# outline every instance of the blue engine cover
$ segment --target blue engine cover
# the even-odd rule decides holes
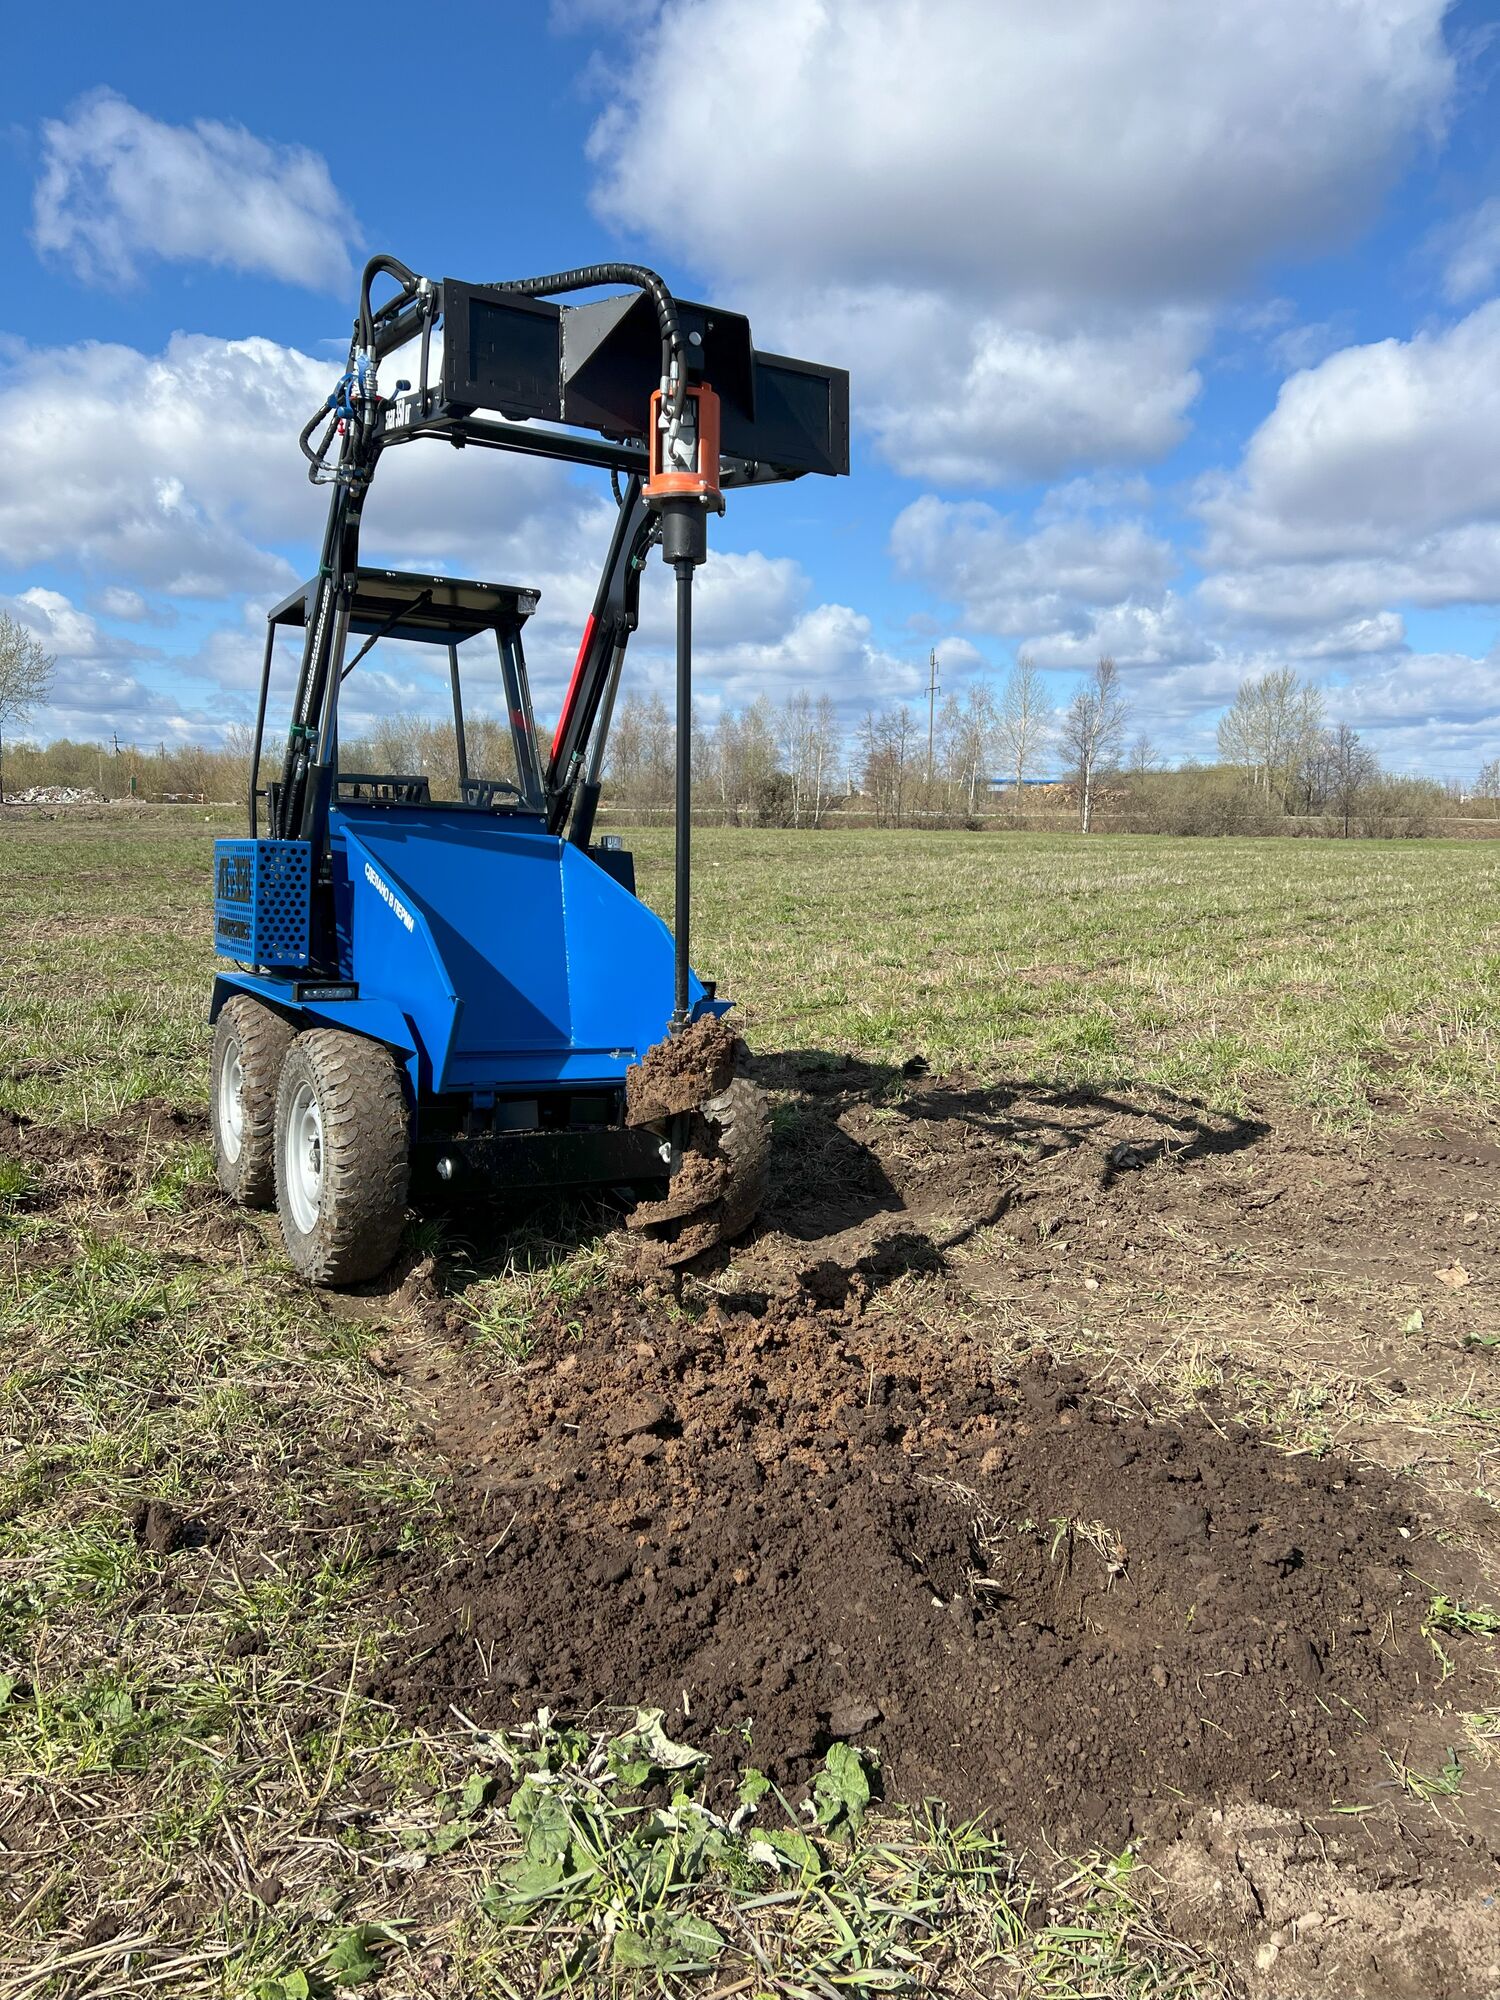
[[[357,983],[359,1000],[341,1017],[351,1028],[368,1001],[404,1018],[421,1064],[420,1088],[441,1093],[620,1084],[627,1069],[666,1035],[673,1004],[674,943],[667,925],[584,853],[529,819],[501,820],[464,811],[338,807],[331,817],[331,847],[341,975]],[[708,1004],[696,978],[690,992],[696,1010]]]

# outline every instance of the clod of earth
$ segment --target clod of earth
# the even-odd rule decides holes
[[[180,1546],[184,1538],[186,1524],[180,1511],[163,1500],[142,1500],[132,1509],[129,1526],[139,1546],[159,1555],[169,1555]]]
[[[698,1109],[706,1099],[725,1089],[734,1074],[739,1043],[732,1029],[719,1017],[707,1015],[650,1049],[644,1060],[626,1072],[627,1120],[633,1125],[642,1125]]]

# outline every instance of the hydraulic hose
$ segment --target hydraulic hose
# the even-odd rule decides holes
[[[400,299],[402,303],[415,295],[422,281],[419,276],[396,257],[386,254],[380,254],[371,258],[365,266],[361,279],[359,309],[359,345],[367,351],[372,351],[374,346],[374,316],[371,305],[371,288],[374,278],[382,273],[395,278],[402,288]]]
[[[493,283],[492,289],[537,297],[616,284],[628,284],[647,294],[656,309],[662,344],[662,380],[668,396],[669,413],[673,421],[680,417],[686,386],[686,372],[682,362],[683,341],[676,301],[662,277],[647,267],[629,263],[608,263],[579,267],[542,276]]]

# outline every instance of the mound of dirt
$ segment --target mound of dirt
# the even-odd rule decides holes
[[[884,1317],[787,1297],[756,1309],[717,1308],[692,1327],[635,1297],[601,1294],[543,1333],[534,1361],[455,1397],[442,1422],[463,1474],[456,1508],[472,1555],[435,1579],[424,1557],[399,1565],[390,1585],[420,1637],[373,1690],[411,1716],[438,1722],[452,1707],[494,1726],[543,1703],[577,1712],[600,1702],[657,1702],[727,1768],[751,1763],[796,1788],[835,1738],[877,1749],[887,1791],[1001,1819],[1015,1839],[1116,1842],[1147,1828],[1174,1829],[1197,1805],[1247,1786],[1270,1803],[1338,1802],[1369,1774],[1382,1722],[1438,1688],[1439,1664],[1418,1631],[1425,1594],[1406,1569],[1419,1528],[1388,1483],[1336,1461],[1286,1460],[1234,1427],[1127,1421],[1093,1401],[1080,1374],[1037,1366],[999,1377],[979,1346],[960,1352]],[[1426,1548],[1425,1578],[1444,1570],[1443,1551]]]

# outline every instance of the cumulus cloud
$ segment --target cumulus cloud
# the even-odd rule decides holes
[[[1137,517],[1099,518],[1087,511],[1053,510],[1030,532],[1019,532],[1013,519],[984,502],[948,502],[928,493],[900,512],[892,528],[891,551],[898,573],[924,583],[943,599],[960,605],[971,628],[1003,637],[1084,632],[1098,610],[1141,597],[1157,605],[1177,562],[1173,550]]]
[[[1213,532],[1211,554],[1275,559],[1395,553],[1412,539],[1483,517],[1500,517],[1500,456],[1493,443],[1500,430],[1500,299],[1486,304],[1452,327],[1344,349],[1284,382],[1275,408],[1249,441],[1237,476],[1206,486],[1201,509]]]
[[[351,279],[350,244],[358,241],[357,227],[321,156],[301,145],[277,145],[234,125],[205,119],[180,127],[152,118],[109,89],[99,89],[79,99],[64,118],[44,122],[42,164],[33,199],[33,234],[38,250],[67,262],[84,281],[120,285],[134,280],[143,264],[156,260],[196,262],[255,272],[322,290],[346,291]]]
[[[91,342],[52,351],[14,348],[0,358],[0,431],[7,439],[7,478],[0,486],[0,560],[20,570],[45,562],[73,563],[180,596],[210,596],[292,579],[291,566],[262,545],[312,532],[318,503],[299,470],[294,438],[309,409],[327,392],[328,366],[268,340],[230,341],[178,333],[159,356],[123,346]]]
[[[208,600],[249,591],[278,596],[297,580],[321,531],[328,495],[310,485],[294,440],[306,417],[325,397],[335,372],[329,363],[272,341],[176,334],[157,356],[102,342],[44,351],[15,346],[0,354],[0,431],[7,439],[7,477],[0,487],[0,562],[21,571],[43,563],[79,564],[102,584]],[[571,572],[559,570],[559,549],[600,546],[609,504],[601,480],[583,485],[554,463],[475,452],[461,455],[419,441],[389,451],[366,515],[366,557],[400,567],[459,570],[574,590]]]
[[[802,309],[776,338],[840,356],[853,369],[858,386],[857,411],[888,461],[916,478],[956,486],[1028,482],[1089,465],[1127,464],[1158,458],[1182,440],[1201,381],[1192,361],[1204,331],[1204,316],[1177,310],[1133,316],[1121,323],[1091,324],[1088,315],[1049,316],[1049,324],[1018,325],[1002,312],[956,310],[953,300],[935,292],[862,291],[846,288]]]
[[[1344,349],[1284,383],[1275,408],[1250,439],[1236,472],[1203,481],[1197,504],[1208,529],[1205,557],[1216,572],[1204,582],[1204,601],[1224,612],[1289,627],[1369,614],[1402,602],[1428,606],[1500,600],[1500,305],[1491,301],[1451,327]]]
[[[48,701],[34,712],[26,733],[45,740],[64,735],[92,741],[116,726],[127,740],[146,735],[175,742],[217,737],[225,718],[201,711],[189,712],[166,690],[152,670],[162,657],[151,649],[104,631],[93,617],[60,591],[35,586],[11,598],[0,598],[0,607],[34,633],[55,661]]]
[[[1318,244],[1362,215],[1413,136],[1438,124],[1453,78],[1440,30],[1444,0],[1263,0],[1254,12],[1169,0],[1122,8],[1107,0],[1001,8],[980,0],[670,0],[590,141],[600,214],[623,226],[675,232],[678,216],[661,198],[661,160],[691,159],[704,258],[818,282],[829,273],[867,284],[903,281],[988,290],[998,271],[1016,294],[1144,302],[1219,292],[1275,251]]]
[[[63,350],[11,349],[0,366],[0,425],[13,443],[0,499],[0,562],[21,571],[46,563],[87,570],[97,613],[120,623],[164,622],[173,611],[144,592],[226,602],[224,621],[193,648],[166,655],[110,635],[64,597],[31,591],[18,603],[61,662],[50,726],[93,735],[105,730],[203,733],[242,716],[259,676],[265,609],[308,572],[328,497],[308,484],[294,434],[330,385],[330,364],[270,341],[176,335],[159,356],[94,342]],[[372,564],[510,580],[540,591],[540,606],[525,635],[539,717],[559,702],[598,579],[614,510],[600,476],[576,477],[554,462],[475,451],[459,455],[419,441],[389,451],[366,509],[361,556]],[[701,577],[695,623],[702,693],[709,703],[807,684],[880,692],[914,669],[880,650],[868,619],[849,607],[811,604],[811,581],[794,559],[753,552],[718,552]],[[427,700],[436,685],[432,657],[390,642],[361,671],[350,712],[369,715]],[[633,672],[647,682],[669,682],[673,623],[670,578],[658,562],[648,572]],[[476,643],[464,657],[478,700],[502,699],[494,664]],[[286,693],[296,644],[284,640],[273,686]],[[189,706],[164,690],[197,689]]]
[[[1453,75],[1440,30],[1445,0],[1267,0],[1253,14],[1180,0],[1007,9],[965,0],[667,0],[590,137],[597,211],[610,223],[663,240],[755,302],[763,339],[788,321],[857,372],[858,406],[888,457],[925,477],[968,482],[1047,476],[1090,459],[1152,458],[1176,443],[1198,384],[1192,364],[1217,304],[1269,257],[1331,242],[1359,223],[1413,142],[1440,127]],[[662,158],[692,159],[700,234],[683,241],[681,216],[660,198]]]

